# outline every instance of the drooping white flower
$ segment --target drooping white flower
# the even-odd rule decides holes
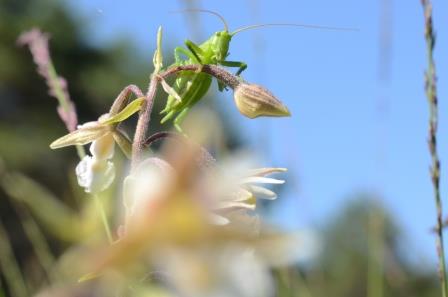
[[[109,187],[115,178],[115,169],[114,164],[109,160],[113,157],[114,151],[114,141],[112,133],[107,133],[98,139],[93,141],[90,147],[90,152],[93,156],[85,156],[76,167],[76,173],[79,185],[84,188],[87,193],[97,193],[103,191]]]

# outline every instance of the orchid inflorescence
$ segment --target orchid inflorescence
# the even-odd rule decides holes
[[[170,272],[176,287],[185,290],[187,296],[200,296],[201,290],[184,281],[177,257],[189,253],[191,262],[210,258],[210,251],[201,249],[190,252],[199,242],[207,242],[209,247],[218,248],[222,255],[234,256],[251,269],[256,269],[272,263],[264,245],[266,240],[284,243],[285,238],[276,232],[265,232],[259,218],[253,214],[259,198],[273,200],[278,196],[264,185],[283,184],[284,180],[267,177],[272,174],[286,172],[285,168],[261,168],[234,175],[225,174],[220,166],[198,140],[185,133],[165,133],[160,136],[176,135],[178,141],[175,146],[170,141],[158,155],[150,151],[146,135],[155,94],[159,84],[169,96],[182,100],[165,79],[169,76],[190,71],[202,72],[215,77],[223,84],[233,89],[235,104],[241,114],[249,118],[264,116],[290,116],[289,109],[264,87],[246,82],[242,78],[214,65],[190,65],[163,67],[161,48],[161,29],[159,29],[157,47],[153,61],[155,69],[146,96],[134,85],[126,87],[115,100],[109,111],[94,121],[79,125],[68,134],[54,141],[49,147],[55,149],[73,145],[80,146],[90,144],[89,154],[82,157],[75,170],[79,185],[88,193],[96,195],[109,188],[117,175],[113,160],[116,142],[121,150],[132,162],[131,172],[123,179],[123,201],[125,218],[110,249],[97,258],[91,268],[92,272],[80,279],[85,280],[98,277],[107,269],[121,267],[124,259],[136,258],[143,253],[150,254],[150,263],[155,267],[161,267]],[[138,112],[139,116],[133,142],[120,128],[120,124]],[[266,279],[265,268],[258,276],[261,280]],[[38,63],[40,73],[48,79],[42,66]],[[166,262],[159,262],[159,255],[166,255]],[[228,246],[222,244],[223,239],[233,243]],[[254,250],[261,254],[264,260],[260,261],[260,255],[253,255]],[[137,98],[131,101],[129,97],[133,93]],[[190,277],[200,276],[191,272]],[[192,107],[186,104],[185,108]]]

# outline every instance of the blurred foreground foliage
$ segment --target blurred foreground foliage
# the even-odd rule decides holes
[[[438,296],[440,292],[437,274],[429,270],[428,263],[415,263],[416,254],[409,255],[409,243],[401,233],[394,219],[378,201],[377,197],[367,194],[358,194],[319,230],[322,237],[322,248],[318,256],[314,261],[287,271],[278,271],[279,289],[279,296],[290,296],[321,297],[328,296],[341,297],[346,296],[357,297],[366,296],[370,297],[397,296]],[[414,261],[408,260],[411,255]]]
[[[13,292],[24,290],[35,292],[56,276],[52,275],[51,266],[55,257],[61,253],[84,232],[95,229],[96,222],[91,220],[89,204],[79,202],[84,194],[74,184],[72,172],[76,162],[76,154],[69,150],[53,152],[47,147],[49,143],[66,132],[55,110],[56,102],[48,96],[44,81],[37,75],[28,50],[16,47],[16,40],[20,33],[34,26],[51,33],[50,46],[54,63],[59,73],[67,79],[71,95],[76,104],[81,123],[96,118],[105,111],[124,86],[133,83],[144,89],[152,63],[139,63],[139,54],[124,40],[100,49],[92,46],[84,39],[80,26],[80,21],[73,17],[61,1],[0,0],[0,118],[0,156],[2,160],[0,174],[0,228],[0,252],[11,258],[18,258],[19,272],[12,267],[10,274],[17,277],[23,273],[27,287],[13,289],[3,285],[9,281],[0,270],[0,296],[15,296]],[[391,215],[370,197],[361,196],[322,228],[323,248],[314,262],[293,269],[274,272],[278,279],[278,296],[303,296],[308,297],[323,296],[367,296],[371,297],[394,296],[436,296],[438,292],[437,276],[409,262],[405,255],[406,243]],[[10,241],[11,251],[5,244],[5,240]],[[61,226],[63,230],[54,227]]]

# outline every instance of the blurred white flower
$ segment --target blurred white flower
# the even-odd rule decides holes
[[[145,271],[146,278],[161,278],[160,285],[177,296],[192,297],[267,297],[274,296],[274,281],[270,272],[272,267],[293,263],[297,258],[303,242],[296,236],[291,236],[268,228],[261,223],[259,217],[247,212],[255,208],[256,199],[261,198],[275,199],[275,193],[262,186],[281,183],[285,181],[268,177],[272,173],[285,172],[284,168],[264,168],[246,171],[245,174],[231,174],[226,176],[218,167],[204,169],[194,161],[187,165],[175,166],[177,159],[167,158],[171,163],[156,157],[144,159],[124,181],[124,203],[127,214],[119,241],[105,250],[101,250],[93,257],[101,264],[92,270],[97,274],[108,269],[118,270],[131,267]]]
[[[275,192],[264,187],[264,185],[269,185],[284,184],[284,180],[271,178],[266,176],[274,173],[285,172],[286,168],[263,168],[248,170],[244,175],[227,176],[220,170],[216,167],[204,169],[203,176],[196,181],[196,193],[205,209],[207,209],[207,215],[211,223],[218,225],[225,225],[230,222],[229,218],[242,220],[241,216],[248,216],[246,210],[255,210],[257,199],[265,199],[274,200],[277,196]],[[151,207],[155,203],[157,198],[162,196],[159,192],[166,187],[175,175],[174,169],[165,161],[159,158],[153,157],[147,159],[141,163],[133,174],[125,178],[124,185],[124,204],[126,208],[128,216],[137,217],[141,215],[145,216]],[[252,225],[256,225],[257,219],[255,215],[250,219]]]
[[[174,176],[174,169],[165,161],[159,158],[151,157],[140,163],[134,173],[126,177],[124,181],[124,203],[128,217],[132,217],[134,222],[140,218],[146,216],[156,201],[156,199],[162,197],[161,191],[166,188],[168,184]]]
[[[213,192],[215,196],[212,200],[212,209],[214,213],[213,218],[217,224],[227,224],[229,221],[229,217],[232,213],[245,214],[240,210],[255,210],[257,199],[264,199],[273,200],[277,198],[277,194],[261,185],[270,185],[283,184],[285,180],[271,178],[266,176],[274,173],[285,172],[287,168],[260,168],[250,170],[241,176],[231,177],[226,177],[222,174],[218,174],[219,178],[215,182],[213,188],[217,191]]]

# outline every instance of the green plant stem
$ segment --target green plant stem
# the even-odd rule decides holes
[[[113,239],[110,226],[108,222],[107,216],[103,205],[101,201],[99,196],[96,194],[92,196],[95,201],[98,211],[100,212],[101,219],[109,242],[111,244],[113,243]]]
[[[83,159],[85,156],[86,155],[84,147],[80,145],[76,145],[76,147],[77,153],[80,159]]]
[[[428,68],[425,74],[425,88],[430,112],[429,119],[428,144],[431,160],[430,173],[433,186],[435,204],[437,212],[436,221],[436,246],[438,255],[439,275],[442,288],[442,296],[447,297],[448,287],[447,289],[446,266],[443,232],[443,223],[442,218],[443,214],[440,190],[440,163],[437,148],[438,107],[437,91],[436,84],[436,73],[433,53],[435,42],[435,36],[433,32],[432,9],[432,3],[428,0],[421,0],[424,11],[425,25],[425,37],[427,48],[427,54]]]
[[[52,268],[55,262],[55,260],[50,250],[50,248],[46,240],[39,227],[34,220],[25,209],[25,208],[18,205],[14,205],[16,209],[16,213],[18,214],[25,233],[29,239],[33,247],[36,254],[38,260],[48,277],[51,282],[56,281],[57,277],[52,271]]]
[[[27,287],[22,274],[20,270],[19,265],[13,253],[13,250],[9,240],[8,236],[3,226],[0,221],[0,266],[1,270],[12,296],[17,297],[24,297],[29,296]]]

